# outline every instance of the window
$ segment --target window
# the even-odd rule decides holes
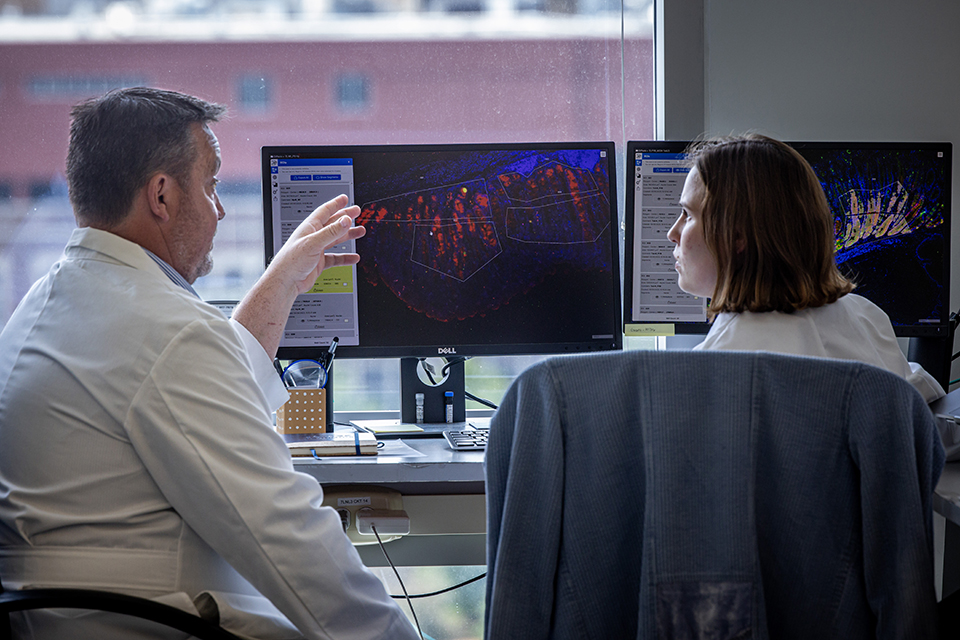
[[[26,91],[34,100],[44,102],[60,102],[67,101],[72,104],[83,99],[103,94],[112,89],[144,85],[146,81],[143,77],[132,75],[121,75],[117,76],[105,75],[53,75],[41,74],[28,78]]]
[[[614,140],[621,155],[627,140],[654,136],[652,0],[615,3],[605,0],[310,0],[277,3],[270,0],[178,1],[153,3],[59,0],[0,13],[0,80],[6,125],[0,132],[0,325],[4,324],[27,289],[55,262],[75,225],[63,179],[71,105],[117,86],[147,84],[183,91],[226,104],[232,116],[214,126],[223,154],[221,195],[227,212],[216,237],[213,273],[197,282],[197,290],[207,299],[239,299],[263,271],[261,204],[259,193],[259,148],[265,145]],[[399,364],[394,360],[343,360],[334,367],[336,410],[376,411],[399,410]],[[497,403],[515,374],[535,360],[525,357],[473,359],[467,363],[468,391]],[[480,637],[479,627],[467,621],[460,637]]]
[[[237,102],[243,113],[256,115],[263,114],[269,111],[272,105],[271,80],[263,74],[244,74],[237,81]]]
[[[409,143],[612,139],[622,151],[625,139],[653,137],[651,0],[613,5],[605,0],[571,2],[511,0],[485,1],[465,12],[440,1],[421,8],[420,3],[381,0],[361,9],[310,2],[280,6],[265,0],[233,0],[213,7],[202,2],[129,6],[122,30],[106,6],[64,0],[51,15],[0,16],[0,46],[6,63],[0,73],[3,87],[20,86],[23,91],[5,91],[5,117],[20,124],[0,130],[0,179],[7,204],[0,206],[9,240],[0,248],[14,285],[0,290],[0,324],[5,321],[30,284],[47,270],[19,248],[39,244],[57,255],[74,224],[62,178],[71,104],[113,88],[147,83],[184,91],[227,104],[234,116],[215,126],[224,154],[222,195],[228,211],[217,236],[214,272],[196,285],[204,297],[239,298],[262,270],[258,151],[262,145],[309,143]],[[380,408],[389,403],[360,394],[351,399],[340,394],[340,407]],[[378,362],[358,368],[383,367],[382,378],[396,377],[396,363]],[[335,37],[317,37],[336,22]],[[351,363],[344,363],[337,373],[344,376]],[[377,118],[356,118],[375,111]],[[243,116],[256,115],[256,125]]]
[[[370,101],[370,81],[366,75],[359,73],[343,73],[337,77],[335,91],[337,106],[342,113],[359,113],[368,109]]]

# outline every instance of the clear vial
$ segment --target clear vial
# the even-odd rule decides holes
[[[452,391],[448,391],[444,393],[445,397],[445,418],[447,423],[453,423],[454,419],[453,418],[454,413],[453,408],[453,397],[454,395]]]

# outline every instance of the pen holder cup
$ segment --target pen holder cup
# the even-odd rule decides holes
[[[326,388],[319,389],[311,388],[309,389],[288,389],[291,398],[278,409],[276,415],[277,431],[282,434],[305,433],[323,433],[327,432],[326,409]]]

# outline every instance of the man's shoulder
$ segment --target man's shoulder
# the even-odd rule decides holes
[[[82,330],[92,343],[111,344],[119,351],[134,349],[141,355],[157,354],[189,326],[196,324],[198,331],[219,334],[221,342],[240,343],[233,326],[219,310],[172,283],[155,266],[150,258],[144,255],[148,268],[139,268],[126,262],[108,259],[78,260],[69,257],[47,275],[44,289],[30,304],[38,315],[44,317],[44,326],[65,328],[69,324],[68,333]],[[82,345],[63,344],[63,348],[84,350]],[[51,337],[44,332],[43,340]]]

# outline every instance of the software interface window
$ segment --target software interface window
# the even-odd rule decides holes
[[[634,265],[632,305],[628,319],[635,323],[706,322],[706,300],[680,290],[674,265],[673,244],[667,238],[667,233],[680,214],[679,200],[689,168],[684,152],[664,151],[637,151],[632,159],[635,241],[630,249]]]
[[[323,159],[269,158],[270,178],[264,188],[268,190],[273,208],[280,214],[273,217],[274,252],[284,244],[295,229],[316,207],[341,194],[347,194],[350,204],[354,202],[354,184],[352,158]],[[287,346],[308,346],[329,345],[335,336],[341,345],[357,345],[359,340],[357,324],[356,265],[327,268],[308,292],[299,296],[289,317],[283,339]],[[355,241],[350,240],[331,247],[330,252],[356,252]]]

